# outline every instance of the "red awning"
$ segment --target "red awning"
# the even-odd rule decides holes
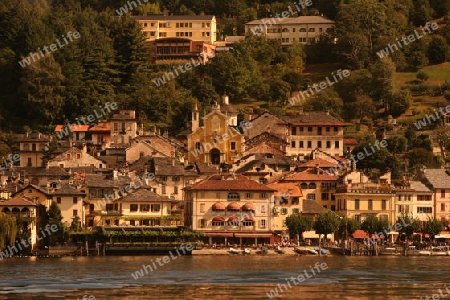
[[[353,237],[357,239],[361,239],[369,237],[368,236],[368,234],[363,230],[357,230],[353,233]]]
[[[224,218],[219,216],[215,216],[212,220],[214,223],[214,221],[219,222],[223,222],[226,220]]]
[[[232,202],[234,203],[230,203],[227,207],[227,210],[237,211],[241,210],[240,209],[239,203],[238,205],[236,202]]]
[[[225,209],[225,205],[223,203],[217,202],[214,205],[213,203],[212,210],[215,211],[213,210],[218,211],[224,211]]]
[[[254,222],[254,219],[251,217],[246,217],[242,220],[245,221],[249,221]]]
[[[228,222],[236,221],[239,222],[239,219],[237,217],[233,216],[231,216],[230,218],[229,216]]]
[[[255,207],[253,203],[249,202],[250,203],[247,203],[242,206],[242,210],[249,211],[254,211],[255,209]]]

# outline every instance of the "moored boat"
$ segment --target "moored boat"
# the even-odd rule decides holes
[[[392,247],[388,247],[386,248],[380,252],[380,255],[385,255],[398,256],[402,254],[396,250],[397,249]]]
[[[421,256],[431,256],[431,251],[429,250],[421,250],[417,252],[419,253],[418,254]]]
[[[239,254],[242,252],[239,250],[235,249],[231,247],[229,250],[229,253],[234,254]]]
[[[281,254],[285,254],[285,250],[281,249],[281,248],[279,245],[275,250],[275,252]]]
[[[244,249],[244,254],[251,254],[251,249],[247,248]]]

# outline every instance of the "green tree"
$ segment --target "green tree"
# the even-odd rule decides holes
[[[435,64],[439,64],[444,62],[447,61],[447,57],[449,49],[448,43],[446,41],[442,36],[434,35],[428,47],[428,58],[430,62],[431,63]]]
[[[429,75],[424,71],[423,70],[418,72],[417,71],[416,78],[419,80],[423,82],[427,81],[429,79]]]
[[[317,234],[321,235],[322,233],[324,236],[325,240],[327,239],[327,235],[333,233],[338,229],[340,222],[340,220],[338,216],[333,212],[329,210],[324,211],[318,215],[313,224],[313,228]]]
[[[404,213],[397,218],[396,224],[398,224],[402,225],[398,231],[400,234],[404,234],[406,238],[406,241],[405,248],[408,243],[408,240],[410,240],[415,232],[418,232],[421,228],[420,222],[417,218],[413,218],[410,216]]]
[[[12,247],[14,245],[18,229],[17,226],[15,218],[12,218],[8,216],[2,212],[0,212],[0,249],[4,249],[7,245],[11,245]]]
[[[62,221],[63,218],[61,214],[61,211],[56,202],[52,202],[47,212],[46,217],[44,224],[50,226],[54,225],[58,228],[56,232],[52,232],[52,234],[47,236],[46,240],[49,246],[53,246],[64,241],[65,231],[65,227]]]
[[[312,221],[310,218],[303,216],[299,214],[292,214],[286,218],[286,226],[288,227],[290,235],[299,235],[301,240],[303,241],[303,233],[312,229]]]
[[[432,241],[436,240],[435,239],[435,236],[445,229],[445,226],[443,222],[437,219],[433,216],[428,216],[428,219],[422,231],[425,233],[430,235]]]

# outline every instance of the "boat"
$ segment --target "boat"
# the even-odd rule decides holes
[[[306,255],[307,253],[307,251],[305,249],[295,248],[294,251],[295,252],[302,255]]]
[[[380,255],[383,255],[398,256],[402,254],[395,249],[397,248],[391,247],[386,247],[388,248],[383,248],[385,249],[380,252]]]
[[[306,249],[307,253],[309,254],[318,255],[318,252],[316,250],[312,249],[308,249],[310,248]]]
[[[314,250],[316,253],[317,254],[319,254],[319,250],[320,250],[320,254],[323,255],[327,255],[328,253],[326,249],[320,249],[317,247],[315,247]],[[311,254],[313,254],[312,252]]]
[[[418,254],[421,256],[429,256],[431,255],[431,251],[429,250],[420,250],[419,252],[418,250]]]
[[[431,255],[436,256],[446,256],[448,255],[448,251],[447,251],[446,247],[433,247],[432,250]]]
[[[242,252],[239,250],[235,249],[231,247],[229,250],[230,253],[233,254],[239,254]]]
[[[281,248],[279,245],[275,250],[275,252],[281,254],[285,254],[285,250],[281,249]]]
[[[244,250],[244,254],[251,254],[251,249],[249,248],[245,248]]]

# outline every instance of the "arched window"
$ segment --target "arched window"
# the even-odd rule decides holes
[[[290,31],[286,28],[284,28],[283,27],[282,32],[288,32]]]
[[[306,28],[300,28],[300,32],[307,32]]]
[[[302,183],[301,186],[302,189],[307,189],[308,187],[309,186],[305,183]]]
[[[316,184],[314,183],[310,183],[309,185],[309,189],[316,189]]]
[[[315,32],[315,28],[309,28],[309,32]]]

